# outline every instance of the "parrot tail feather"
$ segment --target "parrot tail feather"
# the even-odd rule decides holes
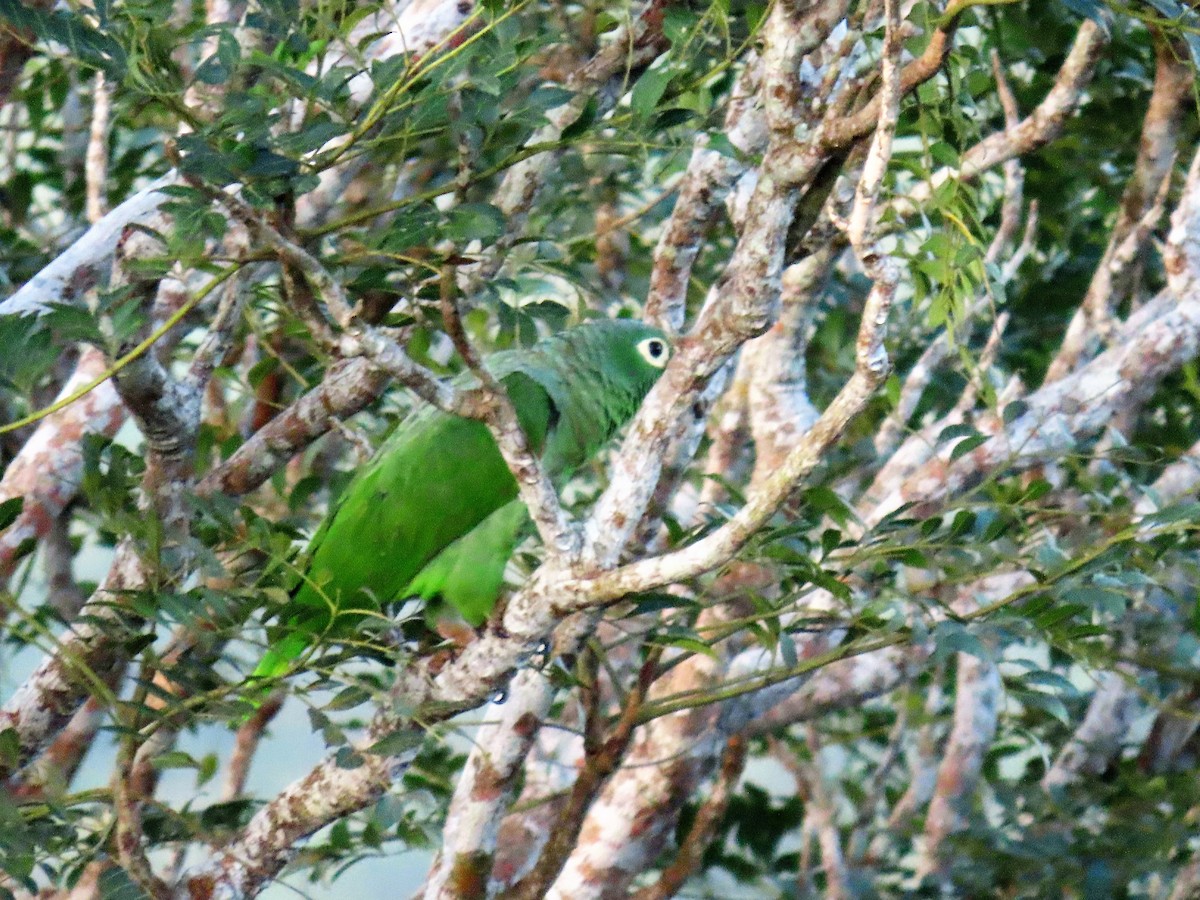
[[[268,649],[250,676],[250,680],[261,679],[278,678],[285,674],[293,663],[304,651],[311,641],[311,635],[294,632],[288,635],[274,647]]]

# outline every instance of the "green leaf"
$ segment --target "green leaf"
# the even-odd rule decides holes
[[[1067,604],[1056,604],[1035,617],[1034,621],[1040,628],[1048,630],[1082,613],[1087,611],[1087,607],[1080,604]]]
[[[56,338],[63,343],[78,342],[87,342],[102,346],[105,342],[105,336],[100,328],[100,324],[91,311],[86,308],[67,303],[55,303],[50,305],[50,310],[43,318],[43,323],[52,330]]]
[[[212,85],[219,85],[227,82],[236,69],[240,59],[240,48],[234,35],[230,29],[222,27],[217,37],[217,50],[200,63],[195,72],[195,78],[204,83]]]
[[[651,127],[652,131],[659,132],[685,124],[695,118],[695,111],[677,107],[665,110],[656,116]]]
[[[1038,478],[1031,482],[1023,493],[1020,498],[1022,502],[1033,502],[1050,493],[1053,489],[1052,485],[1043,478]]]
[[[533,91],[526,102],[529,107],[542,113],[552,110],[569,103],[575,95],[571,91],[555,86],[542,86]]]
[[[902,385],[900,378],[894,372],[888,376],[884,386],[884,393],[890,405],[893,409],[897,407],[899,403]]]
[[[198,787],[202,786],[208,782],[214,777],[218,770],[219,764],[219,759],[215,753],[209,753],[200,759],[197,769],[196,783]]]
[[[154,758],[153,763],[154,768],[161,770],[190,768],[195,769],[201,769],[201,764],[193,757],[184,751],[174,750],[164,753]]]
[[[819,486],[804,491],[802,496],[805,505],[828,516],[841,527],[846,527],[849,522],[857,521],[857,517],[852,508],[834,491],[827,487]]]
[[[20,764],[20,737],[15,728],[7,728],[0,732],[0,762],[6,770],[13,770]]]
[[[686,628],[673,626],[658,633],[656,642],[664,646],[672,646],[711,657],[716,660],[717,655],[714,649],[708,643],[701,639],[695,631]]]
[[[98,893],[101,900],[149,900],[148,896],[144,890],[136,884],[124,870],[118,866],[106,866],[102,870],[98,883]]]
[[[401,729],[384,736],[369,747],[366,752],[376,755],[392,757],[398,756],[420,746],[424,741],[424,734],[418,730],[408,729]]]
[[[343,710],[355,707],[370,699],[370,693],[358,686],[352,685],[342,690],[323,707],[328,710]]]
[[[1176,505],[1172,505],[1145,516],[1142,521],[1143,525],[1164,525],[1182,521],[1200,521],[1200,502],[1191,502]]]
[[[468,203],[455,208],[450,212],[445,232],[446,236],[460,244],[468,243],[473,240],[479,240],[485,245],[492,243],[504,233],[506,222],[503,213],[496,207],[486,203]]]
[[[643,120],[648,119],[654,111],[674,76],[673,72],[664,65],[660,65],[647,70],[633,87],[630,98],[630,106],[636,116]]]
[[[114,80],[122,79],[127,61],[125,51],[116,40],[95,28],[81,15],[64,10],[47,11],[15,0],[0,0],[0,18],[12,23],[18,31],[31,31],[40,42],[59,44],[79,60],[101,69]]]
[[[949,535],[952,537],[957,537],[973,529],[977,520],[975,514],[969,510],[963,509],[956,512],[949,528]]]
[[[1046,689],[1049,693],[1070,697],[1079,696],[1081,692],[1071,681],[1057,673],[1043,670],[1029,671],[1018,678],[1022,685],[1028,687],[1032,686]]]
[[[1088,586],[1065,590],[1060,596],[1065,603],[1082,605],[1110,615],[1119,616],[1125,613],[1128,603],[1128,598],[1123,594],[1116,591],[1094,586]]]
[[[361,767],[364,762],[362,755],[356,750],[348,746],[342,746],[337,749],[334,755],[335,764],[340,768],[345,769],[356,769]]]
[[[783,663],[787,668],[792,669],[798,665],[798,654],[795,642],[792,636],[789,633],[785,632],[780,635],[779,643],[779,647]]]
[[[976,436],[979,432],[972,426],[968,424],[955,424],[946,427],[940,432],[935,442],[941,444],[957,438]]]
[[[1056,696],[1049,695],[1034,691],[1023,691],[1018,696],[1019,701],[1026,706],[1046,712],[1064,725],[1070,726],[1072,724],[1070,716],[1062,699]]]
[[[248,799],[241,799],[233,801],[212,804],[204,809],[200,815],[200,826],[206,834],[219,830],[227,830],[242,827],[248,822],[255,810],[256,802]]]
[[[309,120],[301,130],[279,136],[274,143],[286,153],[299,155],[317,150],[323,147],[331,140],[346,131],[343,126],[333,121],[324,113]]]
[[[951,451],[950,460],[953,461],[970,452],[984,443],[989,440],[989,436],[981,434],[978,434],[964,439],[955,444]]]
[[[992,656],[979,639],[960,623],[947,620],[937,624],[933,630],[932,635],[937,654],[965,653],[990,663]]]
[[[4,501],[0,503],[0,532],[9,527],[18,517],[23,507],[24,497],[17,496]]]
[[[1020,615],[1034,620],[1045,611],[1053,606],[1054,600],[1049,594],[1041,593],[1033,596],[1019,605],[1018,611]]]
[[[714,649],[702,640],[680,636],[668,638],[662,641],[663,644],[676,647],[696,653],[702,654],[714,659],[718,656]]]
[[[1006,425],[1014,422],[1028,412],[1029,406],[1024,400],[1016,400],[1006,405],[1003,410],[1002,414],[1003,420]]]
[[[668,5],[663,16],[663,33],[667,37],[673,48],[686,41],[692,29],[697,24],[697,14],[685,5]]]
[[[546,322],[552,329],[557,330],[566,326],[571,314],[571,310],[558,301],[552,300],[543,300],[522,305],[521,311],[534,318]]]
[[[598,116],[599,106],[597,98],[593,96],[588,99],[584,108],[576,119],[561,132],[560,141],[568,143],[586,133]]]
[[[631,612],[630,616],[638,616],[648,613],[660,612],[665,610],[696,607],[696,600],[664,592],[650,592],[636,595],[636,603]]]

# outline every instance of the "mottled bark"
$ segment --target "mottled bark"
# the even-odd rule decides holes
[[[974,376],[955,403],[904,434],[936,373],[954,363],[957,336],[905,324],[919,342],[890,416],[875,403],[889,370],[888,317],[908,265],[907,233],[927,233],[926,202],[951,181],[972,181],[1000,203],[1000,224],[983,262],[1002,267],[993,286],[1011,281],[1035,244],[1036,211],[1030,208],[1022,240],[1022,156],[1058,138],[1083,104],[1108,37],[1094,21],[1084,20],[1049,93],[1022,119],[997,58],[996,88],[1006,123],[921,184],[890,157],[901,99],[944,69],[966,1],[903,24],[915,3],[819,0],[771,5],[755,47],[729,59],[723,125],[695,141],[686,171],[631,201],[645,206],[623,220],[616,200],[603,203],[596,224],[597,270],[611,289],[626,285],[609,242],[623,226],[679,191],[652,256],[644,315],[673,333],[676,354],[613,458],[606,489],[580,524],[567,512],[476,351],[471,288],[496,274],[535,216],[564,132],[592,102],[599,118],[626,116],[625,90],[648,68],[677,64],[680,51],[670,3],[647,0],[623,23],[556,52],[569,62],[537,72],[574,92],[527,141],[520,160],[492,182],[472,180],[471,140],[457,133],[444,203],[485,200],[505,215],[503,234],[474,260],[446,266],[439,287],[444,339],[484,386],[472,391],[436,377],[343,281],[340,235],[322,217],[352,180],[383,181],[357,154],[384,131],[400,86],[374,93],[365,69],[346,79],[360,103],[374,95],[349,136],[310,157],[327,168],[321,188],[269,212],[193,180],[249,237],[227,254],[280,273],[282,309],[302,322],[325,369],[320,381],[279,412],[283,379],[263,390],[240,449],[192,484],[202,390],[231,343],[245,293],[233,287],[206,311],[192,369],[148,353],[44,421],[0,480],[0,499],[23,495],[26,507],[0,539],[0,584],[32,541],[46,538],[51,570],[70,582],[62,554],[83,434],[111,435],[130,411],[146,439],[143,514],[162,526],[153,554],[128,537],[84,614],[0,713],[0,729],[13,729],[18,751],[8,783],[23,800],[49,796],[68,779],[124,680],[127,644],[146,628],[123,600],[184,578],[195,547],[188,496],[239,498],[290,462],[289,479],[304,473],[298,453],[399,382],[439,408],[481,419],[491,428],[540,530],[545,562],[476,634],[463,629],[464,645],[406,654],[389,697],[352,751],[332,752],[181,875],[149,853],[140,817],[158,778],[154,764],[185,720],[170,714],[172,652],[192,645],[183,633],[158,662],[147,655],[133,703],[117,706],[123,742],[113,788],[113,859],[151,896],[249,898],[272,884],[306,838],[396,789],[428,728],[494,699],[449,807],[441,855],[423,887],[423,897],[668,897],[686,888],[737,784],[748,737],[795,739],[803,722],[814,764],[801,764],[803,881],[818,849],[829,896],[852,896],[857,868],[902,845],[928,808],[911,863],[951,891],[956,837],[971,823],[1003,700],[997,661],[957,654],[953,717],[944,743],[936,671],[905,792],[884,826],[884,798],[894,796],[896,762],[914,741],[904,711],[867,766],[862,808],[850,817],[817,720],[890,693],[929,666],[928,627],[948,616],[969,625],[985,614],[935,606],[950,588],[935,564],[890,567],[871,555],[886,519],[907,503],[914,518],[933,514],[993,476],[1053,465],[1115,425],[1131,431],[1141,403],[1200,349],[1200,162],[1193,163],[1164,253],[1169,287],[1120,322],[1118,316],[1170,197],[1173,154],[1184,124],[1191,73],[1163,39],[1137,160],[1103,259],[1045,382],[1007,422],[1002,410],[1023,388],[1000,374],[1011,361],[1007,311],[995,317]],[[51,302],[77,303],[117,260],[115,282],[150,303],[158,283],[124,264],[156,243],[139,225],[155,220],[172,173],[104,215],[106,116],[97,102],[86,186],[93,228],[0,307],[0,313],[41,314]],[[778,647],[723,619],[747,592],[780,597],[769,551],[750,563],[738,558],[766,528],[793,527],[807,514],[795,498],[845,452],[854,462],[837,486],[852,513],[811,561],[850,588],[848,596],[801,585],[772,616]],[[697,622],[677,609],[623,623],[630,658],[656,626],[687,621],[712,640],[714,654],[674,652],[666,671],[643,665],[634,690],[624,693],[633,665],[617,659],[601,677],[567,686],[540,669],[543,642],[573,658],[612,607],[634,593],[659,589],[709,604]],[[374,12],[312,65],[358,64],[404,53],[412,73],[473,36],[485,15],[472,3],[417,0]],[[1070,784],[1111,764],[1139,702],[1131,685],[1138,670],[1123,663],[1102,676],[1084,717],[1044,780],[1048,787]],[[850,376],[821,383],[824,412],[808,396],[809,334],[832,269],[858,327],[853,356],[832,361]],[[582,701],[586,723],[551,775],[538,752],[560,683]],[[1148,488],[1138,487],[1136,515],[1144,517],[1197,488],[1200,472],[1193,447]],[[266,700],[240,729],[221,798],[241,798],[250,761],[282,695]],[[1034,594],[1034,574],[1015,567],[966,586],[986,609]],[[1183,738],[1165,714],[1144,764],[1166,766]],[[988,439],[959,457],[936,436],[949,424],[973,425]],[[669,856],[680,809],[712,783],[686,844]],[[995,299],[983,290],[963,309],[964,336],[984,341],[980,320]],[[688,285],[723,253],[700,309],[688,322]],[[103,358],[87,350],[62,396],[106,371]],[[885,634],[857,614],[880,598],[893,618]],[[868,408],[884,421],[871,442],[850,426]],[[712,442],[702,483],[692,462],[707,427]],[[215,1],[209,19],[236,22],[240,9]],[[1069,529],[1029,516],[1027,527],[1058,537]],[[101,869],[91,868],[77,890],[97,894]],[[427,289],[401,308],[419,319]],[[1194,865],[1179,876],[1177,896],[1191,891]],[[10,70],[0,43],[0,101]],[[193,111],[212,112],[210,97],[194,96]],[[295,124],[306,115],[298,101],[285,108]],[[724,203],[732,230],[715,230]],[[1003,194],[990,168],[1005,165]],[[1084,508],[1068,491],[1064,509]]]
[[[993,661],[961,653],[957,655],[957,673],[953,722],[950,734],[942,753],[933,795],[926,817],[922,854],[917,869],[920,876],[942,876],[947,873],[955,855],[947,840],[967,825],[980,779],[984,758],[995,736],[1003,697],[1000,675]]]
[[[444,830],[446,841],[432,867],[423,895],[427,900],[477,897],[487,893],[503,817],[515,795],[518,777],[531,746],[554,697],[554,690],[548,678],[539,671],[527,669],[514,676],[503,704],[493,704],[484,724],[474,736],[475,744],[460,776],[449,809]]]
[[[7,583],[23,549],[46,535],[74,497],[83,471],[82,440],[88,433],[111,438],[125,421],[126,411],[112,383],[105,381],[83,398],[43,419],[0,479],[0,500],[23,498],[22,510],[16,520],[0,533],[0,587]],[[59,393],[59,397],[69,397],[107,372],[108,363],[101,351],[90,347],[82,353],[73,374]]]
[[[1128,288],[1132,258],[1143,252],[1150,232],[1161,218],[1164,195],[1176,157],[1181,130],[1185,123],[1194,81],[1192,66],[1185,50],[1160,36],[1156,42],[1156,75],[1143,125],[1134,170],[1122,196],[1117,219],[1110,234],[1108,245],[1097,267],[1084,299],[1069,325],[1060,348],[1048,369],[1045,382],[1052,382],[1071,372],[1101,339],[1112,340],[1114,327],[1112,316]]]

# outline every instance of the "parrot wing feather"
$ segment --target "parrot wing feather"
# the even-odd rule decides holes
[[[310,543],[306,575],[290,601],[279,613],[280,625],[271,630],[271,648],[252,674],[258,677],[278,676],[322,634],[345,635],[364,617],[401,596],[405,587],[439,554],[517,496],[517,485],[485,424],[426,408],[409,417],[385,442],[376,456],[354,479]],[[534,377],[512,369],[501,375],[533,453],[541,453],[557,413],[550,396]],[[488,579],[498,566],[502,576],[506,556],[489,564]],[[469,602],[481,602],[478,592]],[[453,581],[458,586],[466,573]]]
[[[424,567],[402,593],[407,597],[419,597],[428,601],[439,599],[450,604],[473,626],[481,624],[493,608],[502,588],[505,568],[517,544],[528,531],[531,523],[527,508],[520,500],[514,500],[493,513],[470,532],[450,545]]]

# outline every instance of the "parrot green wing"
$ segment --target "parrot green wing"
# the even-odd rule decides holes
[[[404,597],[419,597],[428,601],[441,600],[452,605],[469,624],[476,626],[483,622],[493,607],[501,591],[506,565],[520,539],[528,532],[531,521],[525,504],[517,499],[498,509],[471,531],[450,545],[426,565],[400,595]]]
[[[321,635],[345,637],[364,616],[378,611],[382,604],[402,596],[402,591],[432,559],[517,496],[517,486],[486,426],[479,421],[455,417],[430,408],[417,412],[397,428],[372,461],[350,484],[310,545],[307,569],[296,593],[279,615],[281,626],[270,635],[271,646],[253,673],[255,677],[277,677]],[[502,377],[532,449],[541,452],[555,412],[549,395],[534,379],[516,370]]]
[[[408,595],[441,596],[472,623],[484,619],[499,595],[505,565],[520,535],[527,512],[516,499],[518,487],[485,425],[425,408],[406,419],[384,443],[375,459],[354,479],[311,542],[302,583],[279,615],[280,625],[270,630],[271,647],[252,675],[262,677],[278,676],[320,636],[345,637],[364,616],[380,611],[381,605]],[[546,472],[558,482],[592,457],[634,413],[671,356],[669,343],[659,330],[631,320],[599,320],[556,334],[529,348],[492,354],[485,362],[490,372],[504,383],[532,451],[540,455]],[[473,384],[468,374],[455,380],[463,389]]]

